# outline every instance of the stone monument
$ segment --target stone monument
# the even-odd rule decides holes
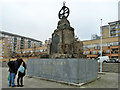
[[[68,18],[70,12],[69,8],[65,6],[65,2],[63,2],[63,6],[60,11],[59,10],[58,16],[60,20],[58,22],[57,29],[55,29],[52,35],[52,42],[50,46],[50,54],[51,58],[69,58],[76,57],[76,58],[81,56],[83,55],[77,55],[77,53],[76,55],[78,48],[81,53],[79,54],[82,54],[82,44],[83,43],[79,42],[79,48],[78,47],[76,51],[76,44],[78,44],[78,43],[75,39],[74,28],[73,29],[70,25],[70,23],[67,19],[67,16]]]
[[[50,49],[50,54],[51,58],[37,59],[28,59],[27,62],[27,75],[30,76],[35,76],[43,78],[47,80],[60,82],[73,85],[82,85],[89,82],[96,80],[98,75],[98,62],[95,60],[90,60],[80,57],[83,57],[82,42],[77,40],[74,36],[74,30],[70,25],[69,20],[68,22],[67,18],[69,15],[69,8],[65,6],[65,3],[63,3],[63,6],[59,13],[59,17],[60,21],[58,23],[57,29],[53,32],[52,37],[52,42],[49,47]],[[71,58],[74,57],[76,58]],[[56,59],[57,58],[59,59]]]

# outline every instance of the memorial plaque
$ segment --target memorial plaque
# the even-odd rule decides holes
[[[59,34],[58,36],[56,33],[54,37],[53,35],[52,47],[52,51],[53,53],[57,53],[58,49],[58,44],[60,40]]]

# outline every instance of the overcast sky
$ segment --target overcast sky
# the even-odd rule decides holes
[[[100,19],[102,18],[103,19],[103,23],[101,24],[105,25],[109,22],[117,21],[118,19],[118,1],[120,0],[0,0],[0,28],[2,31],[6,31],[11,33],[18,34],[23,36],[30,37],[35,39],[40,40],[44,42],[47,39],[51,38],[51,36],[54,31],[57,27],[57,24],[59,20],[58,15],[59,10],[60,10],[63,5],[63,1],[66,1],[66,6],[69,7],[70,11],[70,16],[69,14],[68,20],[69,20],[71,25],[75,30],[75,35],[77,35],[78,36],[80,40],[90,40],[91,38],[91,34],[96,34],[100,35],[100,27],[101,23]]]

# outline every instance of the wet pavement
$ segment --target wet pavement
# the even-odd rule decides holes
[[[101,78],[90,83],[84,85],[80,87],[70,85],[58,83],[59,82],[55,82],[39,79],[41,78],[35,77],[31,77],[33,78],[26,76],[24,78],[24,87],[22,87],[23,88],[118,88],[118,73],[107,73],[103,74],[98,74],[99,78],[100,76]],[[4,67],[1,68],[0,66],[1,70],[2,68],[2,72],[0,72],[0,75],[2,75],[2,80],[0,80],[2,83],[2,88],[13,88],[11,87],[9,87],[8,84],[8,79],[7,81],[8,73],[8,68]],[[15,88],[21,88],[21,87],[13,87]],[[15,78],[15,84],[16,82],[17,78],[16,80]]]

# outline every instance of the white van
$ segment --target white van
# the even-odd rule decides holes
[[[105,62],[109,61],[109,59],[110,61],[109,56],[103,56],[101,57],[101,56],[96,59],[98,62],[103,62],[101,63]]]

